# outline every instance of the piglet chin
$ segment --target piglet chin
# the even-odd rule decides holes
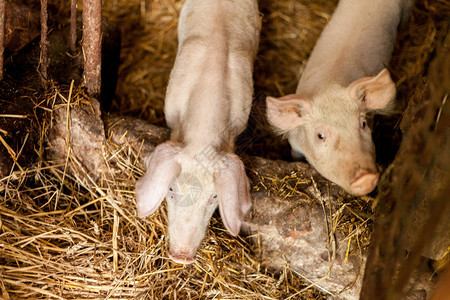
[[[168,254],[168,255],[171,260],[177,263],[182,264],[190,264],[194,262],[195,262],[195,253],[194,256],[184,254],[183,252],[177,253],[178,252],[172,253],[170,250]]]
[[[350,187],[350,192],[353,194],[358,196],[367,194],[374,190],[378,182],[379,177],[379,173],[367,173],[360,176],[355,180],[352,183]]]

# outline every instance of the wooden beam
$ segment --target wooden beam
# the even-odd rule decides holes
[[[84,82],[88,90],[92,96],[97,96],[100,94],[101,84],[101,10],[102,12],[101,0],[83,0],[83,51],[85,60],[84,73]]]

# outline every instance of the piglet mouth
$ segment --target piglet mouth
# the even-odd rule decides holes
[[[168,255],[171,260],[177,263],[182,264],[192,264],[194,261],[195,263],[195,254],[193,255],[187,254],[183,252],[169,251]]]
[[[370,173],[366,171],[367,172],[359,172],[358,177],[351,183],[350,188],[350,192],[355,195],[359,196],[368,194],[369,193],[374,190],[377,185],[379,177],[379,173]]]

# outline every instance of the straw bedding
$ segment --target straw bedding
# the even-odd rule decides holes
[[[270,273],[262,266],[257,245],[252,245],[243,237],[232,238],[226,231],[219,218],[213,217],[205,240],[200,248],[196,263],[186,267],[170,262],[166,254],[167,220],[165,209],[160,209],[151,217],[143,220],[136,217],[134,194],[134,184],[144,171],[137,154],[130,147],[106,148],[102,154],[110,169],[110,175],[96,183],[84,181],[65,172],[66,166],[76,162],[70,154],[64,162],[47,161],[40,145],[45,146],[44,139],[51,122],[51,104],[61,102],[77,103],[86,97],[83,90],[77,87],[69,92],[69,88],[61,86],[40,95],[36,100],[37,108],[47,111],[49,119],[40,121],[41,141],[36,147],[39,158],[35,164],[21,170],[16,166],[9,176],[0,180],[0,279],[1,297],[7,299],[282,299],[295,294],[306,285],[289,267],[278,273]],[[176,24],[182,1],[166,0],[104,0],[104,14],[122,25],[122,49],[119,79],[113,111],[146,119],[157,125],[164,125],[163,104],[166,85],[176,52]],[[255,88],[269,94],[278,96],[294,92],[301,70],[321,30],[329,19],[337,1],[264,1],[259,2],[263,17],[263,26],[259,53],[255,63]],[[426,80],[424,74],[439,32],[448,19],[450,4],[444,0],[429,1],[418,0],[410,20],[400,33],[390,68],[398,86],[399,109],[403,109],[408,101],[419,101]],[[337,214],[336,227],[348,235],[356,228],[362,228],[358,240],[362,249],[369,243],[373,197],[342,198],[342,204],[361,212],[356,215],[350,210]],[[277,158],[289,151],[285,143],[274,139],[269,129],[263,126],[256,131],[261,144],[249,149],[249,154]],[[293,189],[285,190],[303,179],[296,174],[282,178],[260,178],[254,184],[255,190],[264,187],[274,193],[288,195]],[[398,127],[400,115],[392,118],[375,122],[375,129],[383,130],[383,126]],[[301,299],[325,299],[323,295],[311,288],[294,297]],[[395,146],[399,141],[398,131],[387,136],[379,133],[374,140],[380,142],[387,141]],[[381,148],[382,163],[388,162],[395,154],[395,147],[384,153]],[[68,5],[55,1],[61,11],[68,12]]]

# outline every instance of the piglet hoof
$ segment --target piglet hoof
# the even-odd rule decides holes
[[[355,195],[364,195],[369,193],[374,190],[378,182],[379,177],[379,173],[366,173],[361,176],[354,181],[353,182],[350,187],[351,193]]]
[[[194,261],[195,263],[195,257],[191,257],[187,255],[181,254],[173,254],[170,252],[169,251],[168,255],[171,260],[176,263],[183,264],[192,264]]]

